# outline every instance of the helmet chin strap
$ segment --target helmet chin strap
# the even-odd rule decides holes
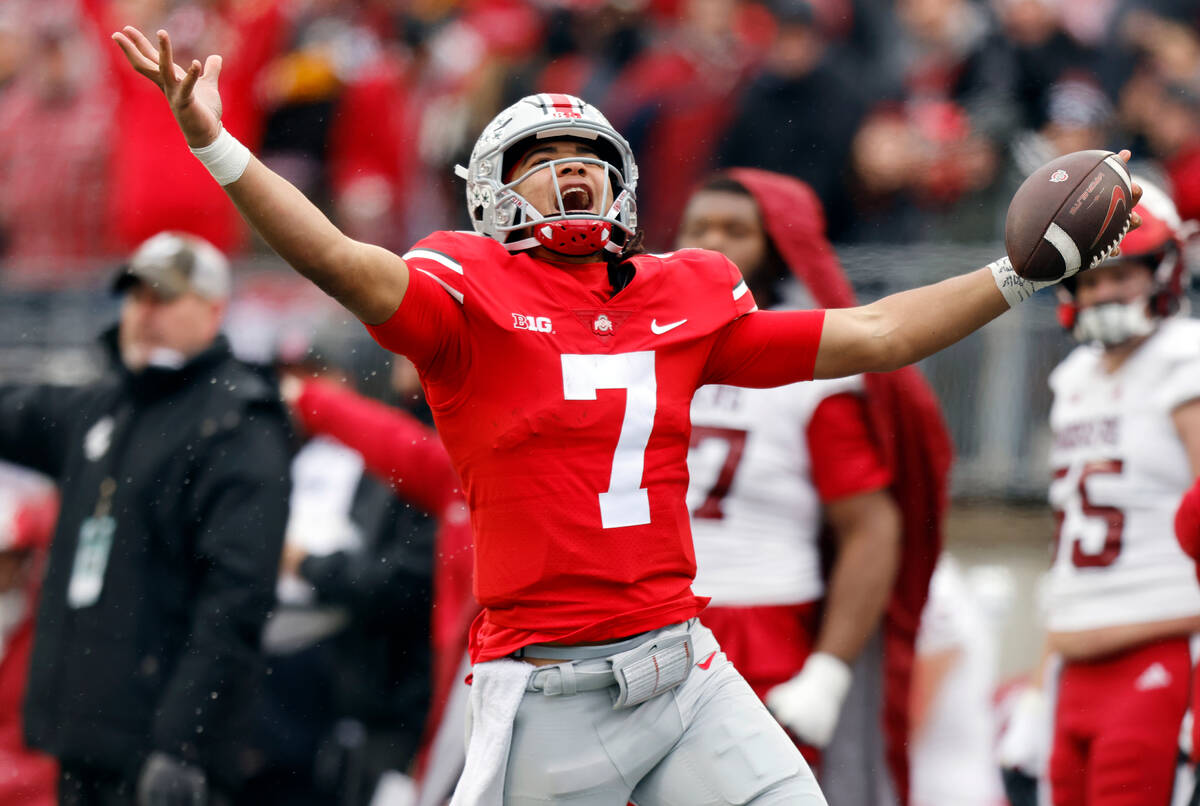
[[[1158,321],[1149,315],[1147,308],[1147,300],[1139,299],[1129,303],[1112,302],[1093,306],[1079,311],[1072,333],[1077,340],[1084,343],[1096,341],[1107,347],[1115,347],[1136,338],[1148,335],[1155,329]]]

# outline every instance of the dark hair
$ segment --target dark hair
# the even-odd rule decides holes
[[[607,265],[608,278],[614,295],[624,288],[631,282],[636,271],[632,258],[646,252],[644,245],[644,230],[639,226],[632,235],[626,235],[624,243],[620,252],[615,254],[609,252],[605,252],[605,261]]]
[[[753,275],[746,281],[758,305],[763,308],[773,307],[782,301],[782,296],[779,290],[779,285],[791,275],[790,270],[766,228],[761,209],[755,197],[743,183],[726,173],[717,173],[712,175],[693,192],[692,196],[705,192],[722,192],[745,196],[753,202],[758,213],[766,248],[763,263]]]

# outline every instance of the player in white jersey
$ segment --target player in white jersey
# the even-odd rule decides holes
[[[713,599],[701,619],[718,635],[725,652],[815,763],[832,738],[853,679],[852,666],[879,626],[900,564],[902,518],[890,491],[894,475],[873,435],[862,376],[764,389],[711,386],[700,389],[693,400],[688,502],[697,556],[696,591]],[[806,187],[790,178],[739,169],[712,179],[688,201],[679,245],[716,249],[735,262],[762,304],[814,306],[804,281],[815,289],[847,284],[821,233],[773,230],[772,203],[794,212],[808,203]],[[889,776],[853,774],[846,793],[824,778],[823,785],[833,802],[904,802],[906,769],[903,765]],[[858,771],[884,767],[878,701],[864,732],[873,739],[874,755],[857,740]],[[801,262],[810,268],[799,287],[780,286],[791,264]],[[813,260],[826,260],[825,273],[836,273],[836,281],[814,282]],[[823,534],[833,539],[833,567],[823,561]],[[810,255],[800,253],[816,239],[819,247]],[[883,686],[874,684],[873,698],[879,700]]]
[[[1171,796],[1180,727],[1187,705],[1190,673],[1189,636],[1200,630],[1200,595],[1192,565],[1175,540],[1172,523],[1179,501],[1200,471],[1200,323],[1179,315],[1186,278],[1181,222],[1167,195],[1148,185],[1138,208],[1146,224],[1121,242],[1122,255],[1063,288],[1061,319],[1081,343],[1050,375],[1053,393],[1050,501],[1057,524],[1053,565],[1048,578],[1046,605],[1049,649],[1062,657],[1048,777],[1054,806],[1166,806]]]

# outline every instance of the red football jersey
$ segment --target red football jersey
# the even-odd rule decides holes
[[[705,383],[770,386],[812,377],[824,312],[758,313],[737,268],[720,254],[697,249],[633,258],[636,274],[628,286],[608,299],[580,279],[597,277],[602,265],[557,264],[509,253],[497,241],[470,233],[437,232],[404,254],[411,280],[402,305],[386,323],[368,328],[382,347],[407,355],[418,368],[439,432],[464,485],[476,538],[475,594],[484,610],[474,630],[471,655],[476,662],[501,657],[533,642],[602,642],[691,618],[707,603],[690,591],[695,565],[686,505],[689,410],[694,390]]]

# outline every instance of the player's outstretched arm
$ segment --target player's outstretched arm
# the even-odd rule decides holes
[[[372,324],[383,322],[398,308],[408,285],[408,271],[401,258],[382,248],[358,242],[344,235],[295,187],[250,155],[239,176],[218,179],[245,219],[284,260],[340,302],[358,318]],[[112,35],[133,69],[161,88],[190,148],[239,151],[242,147],[221,131],[222,106],[218,88],[222,56],[210,55],[203,65],[196,59],[185,69],[174,62],[170,38],[166,31],[157,31],[157,47],[139,30],[130,25]]]
[[[959,276],[931,285],[891,295],[865,306],[827,310],[813,376],[819,378],[841,377],[864,372],[887,372],[918,361],[960,340],[1009,309],[1009,304],[997,286],[990,269],[985,268]]]
[[[1051,282],[1027,280],[1018,276],[1005,258],[985,268],[931,285],[891,295],[865,306],[827,311],[815,365],[815,378],[839,377],[856,373],[889,371],[916,362],[957,342]],[[1136,206],[1142,189],[1134,183],[1132,206]],[[1131,214],[1131,229],[1141,224],[1137,212]],[[1127,162],[1130,156],[1129,151],[1121,151],[1120,158]]]

